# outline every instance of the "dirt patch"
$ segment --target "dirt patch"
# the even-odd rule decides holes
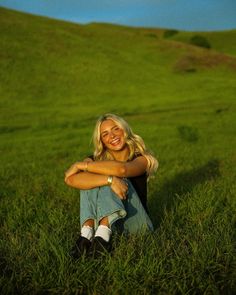
[[[173,68],[174,72],[194,72],[200,69],[212,68],[220,66],[227,67],[231,69],[236,71],[236,58],[224,54],[216,53],[211,53],[213,52],[207,53],[206,52],[200,54],[189,53],[185,54],[178,59]]]

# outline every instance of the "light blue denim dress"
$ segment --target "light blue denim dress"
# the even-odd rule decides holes
[[[113,230],[126,233],[136,233],[146,231],[153,231],[153,227],[152,223],[137,194],[133,186],[130,181],[126,179],[128,185],[128,189],[127,196],[126,200],[121,200],[112,190],[110,186],[106,186],[98,187],[93,189],[85,190],[80,190],[80,222],[81,226],[89,219],[93,219],[95,223],[95,231],[98,226],[100,220],[104,217],[108,217],[109,224]]]

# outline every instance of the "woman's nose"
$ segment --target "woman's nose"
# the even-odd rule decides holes
[[[114,136],[113,132],[110,133],[111,138],[114,138],[115,134]]]

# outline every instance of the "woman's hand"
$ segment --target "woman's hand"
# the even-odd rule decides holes
[[[65,173],[65,180],[70,177],[70,176],[75,174],[79,172],[77,171],[81,170],[79,169],[77,164],[79,163],[77,162],[72,165],[71,166]]]
[[[128,187],[127,183],[121,178],[114,176],[113,175],[112,185],[111,183],[111,188],[113,191],[121,200],[125,200],[127,196],[125,195],[127,195]]]
[[[86,171],[87,167],[89,161],[87,161],[82,162],[75,162],[65,173],[65,179],[66,179],[72,175],[73,175],[79,172],[80,171]]]
[[[72,165],[71,166],[65,173],[65,181],[72,175],[76,174],[80,171],[86,171],[88,166],[88,162],[92,162],[92,159],[91,158],[87,158],[82,162],[76,162]]]

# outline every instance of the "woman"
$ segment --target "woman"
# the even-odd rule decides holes
[[[110,239],[113,231],[119,231],[129,233],[136,233],[145,230],[153,230],[153,226],[147,213],[147,177],[155,171],[157,167],[157,160],[147,151],[144,143],[141,137],[133,133],[131,129],[125,120],[113,114],[106,114],[99,118],[95,127],[93,138],[95,148],[93,156],[88,157],[82,162],[77,162],[73,164],[65,174],[65,180],[66,184],[75,188],[80,189],[80,211],[81,233],[72,252],[73,257],[77,258],[85,253],[95,257],[102,253],[111,249]]]

